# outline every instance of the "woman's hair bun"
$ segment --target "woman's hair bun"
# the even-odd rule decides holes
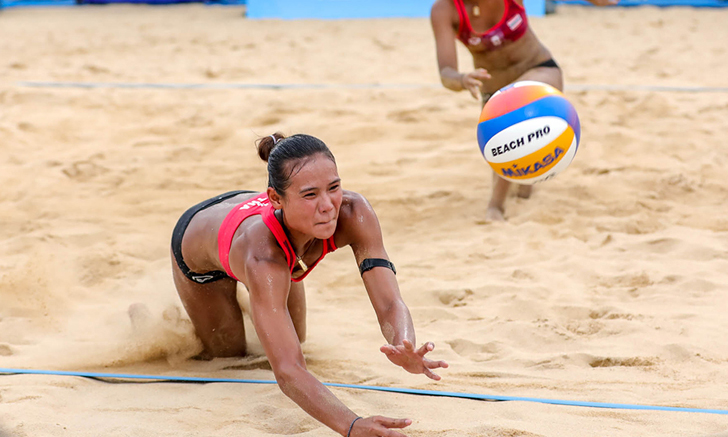
[[[274,134],[259,138],[256,143],[258,154],[263,161],[267,162],[269,158],[271,153],[278,143],[282,140],[286,138],[286,136],[279,132],[274,133]]]

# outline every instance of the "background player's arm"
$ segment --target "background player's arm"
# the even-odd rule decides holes
[[[438,67],[443,86],[454,91],[460,91],[464,89],[463,80],[463,75],[458,70],[458,63],[456,47],[456,36],[450,18],[450,5],[446,1],[438,0],[433,5],[431,9],[431,23],[435,39]]]
[[[431,23],[435,39],[438,65],[441,81],[444,87],[454,91],[468,90],[474,98],[479,99],[484,80],[490,79],[490,75],[484,68],[479,68],[469,73],[459,73],[456,46],[456,36],[451,17],[453,5],[450,0],[437,0],[431,9]]]

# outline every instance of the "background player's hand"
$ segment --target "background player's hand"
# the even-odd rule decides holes
[[[618,4],[619,0],[588,0],[588,1],[596,6],[607,6],[614,5]]]
[[[461,83],[464,89],[467,89],[475,99],[480,99],[483,86],[483,81],[490,79],[491,76],[486,69],[479,68],[471,72],[462,75],[461,79]],[[594,0],[597,1],[609,1],[607,0]]]
[[[379,437],[406,437],[405,435],[396,431],[392,430],[392,428],[404,428],[411,425],[412,421],[409,419],[396,419],[379,416],[373,416],[357,420],[354,424],[351,430],[350,437],[370,437],[374,436]]]
[[[426,354],[434,349],[434,343],[428,341],[420,348],[416,351],[413,344],[407,340],[403,340],[403,344],[396,346],[388,344],[381,347],[380,351],[384,353],[391,362],[402,367],[409,372],[415,374],[423,373],[428,377],[434,380],[440,380],[441,377],[432,372],[431,369],[442,368],[446,368],[450,365],[443,361],[435,361],[425,358]]]

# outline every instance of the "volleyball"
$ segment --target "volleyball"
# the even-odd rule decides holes
[[[534,81],[520,81],[505,87],[493,94],[483,108],[477,128],[477,137],[481,152],[488,163],[499,176],[509,181],[521,184],[532,184],[550,179],[565,169],[572,161],[577,151],[580,137],[580,123],[577,113],[571,104],[559,90],[547,84]]]

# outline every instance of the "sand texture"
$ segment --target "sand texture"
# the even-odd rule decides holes
[[[582,145],[569,169],[536,188],[530,200],[508,197],[505,224],[484,221],[491,174],[477,147],[475,131],[480,105],[466,93],[454,93],[440,87],[429,19],[325,21],[249,21],[239,7],[171,6],[126,6],[3,10],[0,14],[0,367],[272,380],[273,376],[251,324],[247,328],[250,356],[241,359],[189,360],[201,349],[172,284],[168,240],[180,213],[197,202],[232,189],[265,190],[267,170],[254,151],[253,139],[275,132],[312,134],[326,141],[336,156],[344,188],[364,194],[378,212],[389,256],[397,266],[400,288],[414,318],[419,342],[435,341],[433,356],[451,363],[439,383],[394,367],[378,349],[384,342],[349,248],[329,256],[307,279],[308,340],[304,347],[308,367],[321,381],[516,396],[728,410],[728,92],[576,89],[579,85],[703,87],[728,87],[728,9],[653,8],[603,9],[561,6],[555,15],[532,20],[534,30],[564,69],[568,95],[582,119]],[[72,376],[0,376],[0,436],[335,436],[271,385],[217,384],[112,384]],[[413,418],[407,436],[585,437],[590,436],[728,436],[728,416],[697,413],[598,409],[523,402],[490,402],[337,389],[333,392],[358,414]],[[239,89],[49,88],[22,86],[23,81],[207,84],[413,84],[388,88]],[[132,325],[126,309],[136,302],[149,309]],[[473,68],[462,46],[459,51],[462,68]]]

